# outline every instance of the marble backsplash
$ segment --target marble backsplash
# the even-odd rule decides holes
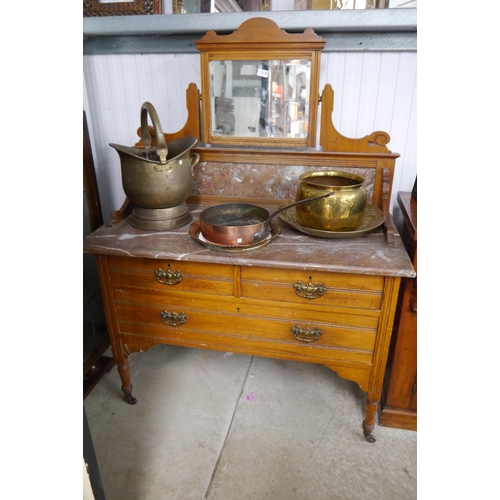
[[[296,165],[290,166],[268,164],[201,162],[194,169],[193,195],[216,196],[238,198],[249,198],[279,200],[294,200],[300,176],[304,173],[314,171],[326,171],[331,170],[342,171],[358,175],[365,178],[365,187],[367,194],[367,202],[371,203],[375,178],[375,168],[329,167],[300,166]]]

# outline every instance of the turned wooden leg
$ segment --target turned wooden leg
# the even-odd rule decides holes
[[[132,385],[130,381],[130,369],[128,359],[126,359],[121,363],[117,364],[118,369],[119,373],[122,383],[122,390],[128,403],[133,405],[137,403],[137,399],[132,396]]]
[[[364,435],[368,442],[372,443],[376,442],[375,437],[371,434],[374,428],[376,414],[377,412],[379,401],[374,402],[372,401],[367,401],[366,405],[365,414],[365,419],[363,422],[363,427]]]

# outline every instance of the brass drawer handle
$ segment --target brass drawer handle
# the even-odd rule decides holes
[[[178,326],[183,324],[188,320],[187,316],[183,313],[179,313],[179,314],[174,312],[170,313],[168,311],[164,310],[160,313],[163,322],[168,325],[171,326]]]
[[[324,333],[318,328],[311,329],[307,327],[303,328],[296,324],[292,329],[293,334],[296,339],[303,342],[313,342],[319,339],[319,337]]]
[[[169,270],[164,271],[159,267],[154,273],[156,277],[157,281],[163,284],[170,285],[174,285],[180,283],[184,275],[178,270],[173,272]]]
[[[311,299],[317,298],[322,296],[326,291],[327,289],[321,282],[316,285],[310,282],[305,284],[299,281],[293,286],[297,295],[304,298]]]

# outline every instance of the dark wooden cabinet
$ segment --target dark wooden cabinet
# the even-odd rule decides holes
[[[110,346],[99,282],[98,274],[94,256],[83,253],[83,393],[84,399],[100,379],[104,373],[108,372],[114,365],[113,358],[103,355]],[[85,237],[102,225],[103,221],[95,171],[85,110],[83,116],[83,236]]]
[[[394,325],[393,334],[384,386],[380,419],[380,425],[411,430],[417,430],[417,278],[403,278],[401,287]],[[399,210],[395,217],[395,221],[414,267],[417,271],[417,211],[416,188],[413,193],[407,192],[398,193],[398,200]]]

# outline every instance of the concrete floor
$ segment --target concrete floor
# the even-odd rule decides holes
[[[134,396],[139,400],[135,406],[127,404],[123,397],[116,367],[102,379],[84,402],[99,466],[106,500],[296,500],[369,499],[400,500],[417,498],[417,432],[375,426],[374,432],[377,442],[370,445],[362,435],[365,395],[355,383],[341,379],[325,366],[169,346],[155,346],[147,352],[132,355],[130,359]]]

